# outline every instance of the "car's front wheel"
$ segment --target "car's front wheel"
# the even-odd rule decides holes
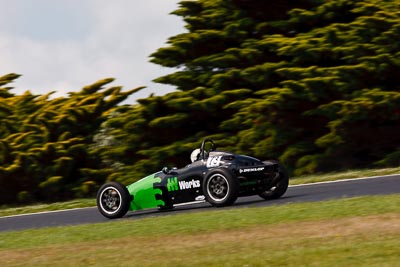
[[[110,182],[103,185],[99,190],[97,194],[97,205],[98,209],[102,215],[110,219],[119,218],[124,216],[127,212],[130,206],[130,202],[131,198],[129,192],[125,186],[117,182]]]
[[[221,169],[219,170],[213,171],[208,175],[204,181],[203,186],[203,190],[205,197],[208,202],[214,206],[221,207],[231,205],[235,202],[238,196],[239,186],[238,182],[228,170]]]
[[[273,186],[267,190],[258,195],[266,200],[277,199],[281,197],[287,190],[289,183],[289,177],[286,170],[285,169],[282,165],[279,165],[279,175],[277,183]]]

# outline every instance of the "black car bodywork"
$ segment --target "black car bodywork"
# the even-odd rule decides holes
[[[200,148],[192,152],[192,163],[181,169],[174,168],[170,169],[165,168],[161,171],[148,176],[126,187],[116,182],[105,183],[99,190],[97,196],[97,205],[100,212],[107,218],[116,218],[124,216],[128,210],[134,211],[149,208],[170,209],[177,205],[202,201],[206,201],[215,206],[227,206],[232,204],[236,201],[237,197],[253,195],[258,195],[265,199],[272,199],[281,197],[286,191],[288,186],[288,176],[283,166],[275,161],[262,161],[252,157],[216,150],[214,142],[209,139],[204,139]]]

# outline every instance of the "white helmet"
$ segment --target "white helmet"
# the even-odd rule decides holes
[[[200,159],[200,149],[198,148],[194,150],[193,151],[190,156],[191,160],[192,163]]]

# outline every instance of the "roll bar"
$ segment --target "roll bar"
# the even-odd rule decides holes
[[[211,149],[211,151],[215,150],[215,144],[212,139],[207,138],[203,140],[201,145],[200,150],[201,156],[204,161],[205,157],[205,146],[207,142],[210,142],[212,144]]]

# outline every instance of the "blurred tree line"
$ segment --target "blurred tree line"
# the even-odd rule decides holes
[[[85,87],[79,92],[70,93],[68,97],[49,98],[54,92],[44,95],[33,95],[28,91],[21,95],[11,94],[11,87],[5,87],[20,75],[10,74],[0,78],[0,194],[0,204],[19,202],[28,202],[38,200],[50,201],[67,199],[90,195],[97,189],[97,185],[103,182],[111,170],[101,168],[102,159],[95,153],[96,144],[93,140],[101,124],[105,121],[116,105],[141,88],[121,93],[121,87],[104,88],[105,85],[113,81],[113,79],[106,79]]]
[[[151,55],[151,62],[176,70],[171,74],[157,78],[156,82],[175,86],[178,91],[162,96],[149,96],[132,105],[117,105],[135,90],[121,94],[120,88],[100,89],[110,81],[101,81],[67,97],[50,100],[48,96],[12,95],[6,87],[1,89],[0,121],[2,125],[0,136],[0,193],[2,197],[12,192],[11,200],[33,197],[39,199],[88,194],[105,180],[116,180],[126,183],[132,182],[167,165],[180,167],[188,163],[191,150],[198,147],[202,138],[211,136],[221,148],[255,156],[262,159],[275,158],[287,166],[293,175],[353,168],[400,165],[400,2],[395,0],[300,0],[294,1],[214,0],[183,1],[174,13],[185,21],[187,31],[169,38],[167,46],[159,49]],[[15,77],[5,77],[1,81],[2,87]]]

